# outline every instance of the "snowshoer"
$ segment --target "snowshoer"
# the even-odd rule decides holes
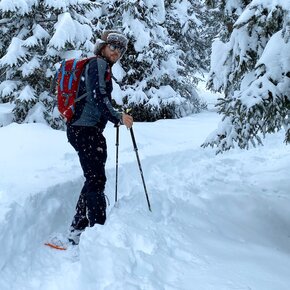
[[[85,178],[85,182],[80,194],[76,207],[76,212],[71,225],[68,240],[74,245],[79,243],[80,235],[88,226],[91,227],[97,224],[103,225],[106,220],[106,198],[104,193],[106,180],[105,169],[105,165],[107,157],[106,139],[102,134],[108,120],[118,126],[123,123],[127,128],[131,128],[133,124],[133,119],[130,115],[119,112],[113,108],[111,103],[112,81],[112,77],[111,68],[124,54],[127,48],[128,40],[122,33],[112,30],[103,31],[101,38],[97,40],[94,50],[94,53],[97,57],[89,61],[85,68],[80,82],[78,95],[81,95],[87,92],[87,96],[78,102],[72,119],[67,124],[67,135],[69,143],[72,145],[78,154],[80,162]]]

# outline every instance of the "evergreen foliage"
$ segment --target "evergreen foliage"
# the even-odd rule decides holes
[[[205,9],[201,6],[200,1],[189,0],[185,1],[171,0],[147,1],[115,1],[104,0],[100,1],[100,6],[95,1],[83,0],[53,1],[55,0],[16,1],[0,0],[0,30],[1,34],[0,55],[0,102],[10,102],[14,104],[14,122],[48,122],[53,128],[59,128],[65,126],[55,106],[56,99],[50,92],[50,85],[55,72],[61,59],[73,57],[85,57],[92,51],[92,41],[99,37],[104,29],[119,29],[127,35],[130,41],[128,52],[118,65],[114,66],[119,83],[115,85],[114,96],[119,106],[123,108],[132,107],[137,120],[155,120],[161,118],[172,118],[184,116],[190,113],[198,112],[207,106],[199,98],[195,88],[198,80],[195,76],[197,72],[201,73],[208,67],[208,56]]]
[[[272,133],[286,127],[286,136],[285,141],[289,142],[289,130],[290,66],[290,44],[289,39],[290,33],[289,18],[290,6],[283,1],[275,1],[276,5],[270,1],[252,1],[245,9],[234,25],[232,34],[228,42],[216,40],[213,45],[210,78],[208,84],[210,88],[216,91],[224,92],[225,97],[218,101],[218,112],[223,115],[223,119],[218,129],[208,137],[203,146],[217,146],[217,153],[233,148],[236,144],[241,148],[247,148],[251,145],[262,144],[261,137],[268,133]],[[241,5],[237,8],[243,9],[248,1],[234,1]]]
[[[194,112],[198,112],[206,106],[201,102],[194,88],[197,80],[194,76],[196,72],[201,71],[206,68],[205,41],[201,36],[203,31],[203,25],[198,15],[203,13],[199,1],[128,1],[116,1],[102,0],[103,12],[96,27],[97,31],[116,28],[124,32],[130,40],[129,48],[125,56],[121,61],[122,68],[124,72],[120,78],[121,88],[118,93],[122,95],[124,106],[134,108],[136,120],[153,120],[166,117],[180,117]]]
[[[14,113],[14,118],[16,122],[47,122],[52,126],[57,128],[62,126],[63,124],[55,107],[55,99],[49,95],[50,86],[51,80],[56,70],[55,64],[73,52],[79,55],[86,55],[92,48],[92,44],[90,40],[92,37],[92,30],[90,21],[83,15],[97,5],[88,0],[65,1],[39,0],[31,1],[25,0],[21,1],[0,0],[0,15],[1,19],[0,24],[1,41],[0,52],[0,69],[1,75],[0,82],[0,102],[12,102],[15,104]]]

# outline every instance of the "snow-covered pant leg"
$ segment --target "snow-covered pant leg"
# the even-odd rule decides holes
[[[83,230],[88,226],[89,222],[87,216],[85,191],[84,188],[83,188],[80,194],[76,207],[76,213],[73,219],[71,226],[74,229],[79,230]]]
[[[105,164],[107,157],[107,153],[106,140],[98,128],[94,127],[72,126],[68,126],[67,133],[69,141],[78,153],[80,161],[86,181],[82,191],[83,193],[83,198],[80,197],[77,207],[77,212],[75,216],[76,223],[72,222],[75,224],[82,219],[84,211],[83,210],[83,205],[85,202],[86,216],[89,222],[89,226],[93,226],[95,223],[104,224],[106,219],[106,202],[104,192],[106,180],[105,171]],[[78,214],[78,208],[80,214]]]

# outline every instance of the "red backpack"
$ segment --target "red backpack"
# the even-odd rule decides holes
[[[86,94],[78,97],[78,93],[81,76],[83,72],[84,68],[88,61],[97,57],[89,57],[91,58],[78,59],[74,59],[64,60],[61,65],[58,71],[56,76],[57,82],[57,97],[58,109],[60,113],[67,121],[71,120],[74,114],[75,108],[75,104],[86,96]]]

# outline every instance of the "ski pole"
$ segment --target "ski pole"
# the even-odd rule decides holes
[[[152,211],[151,208],[149,199],[146,187],[144,178],[142,169],[140,160],[139,158],[137,145],[135,140],[134,131],[133,133],[133,129],[131,126],[130,131],[130,132],[132,139],[133,145],[136,155],[139,168],[139,169],[141,176],[143,184],[146,197],[149,210],[150,211]]]
[[[116,172],[115,189],[115,204],[117,201],[117,194],[118,178],[118,153],[119,149],[118,151],[119,145],[119,127],[117,124],[116,129]]]

